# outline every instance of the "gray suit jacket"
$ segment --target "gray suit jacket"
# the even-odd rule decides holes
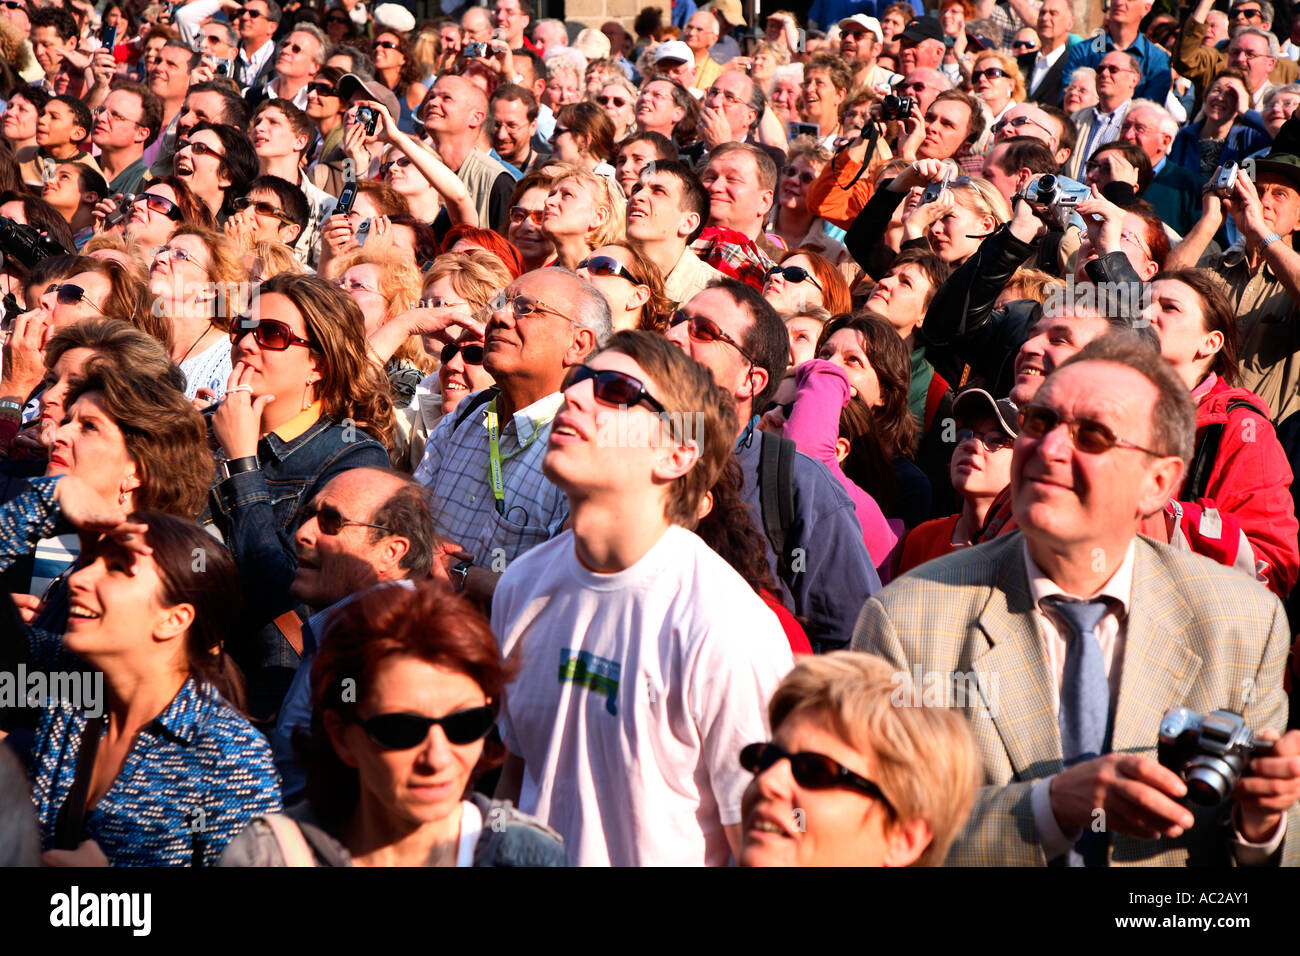
[[[1035,622],[1019,531],[988,543],[934,560],[903,576],[868,600],[859,617],[851,647],[877,654],[910,675],[966,675],[951,702],[966,710],[982,760],[984,781],[971,816],[947,858],[951,865],[1044,865],[1048,863],[1034,823],[1030,794],[1033,782],[1063,770],[1057,715],[1051,707],[1051,676],[1042,639]],[[1243,574],[1139,536],[1111,750],[1156,757],[1157,727],[1166,709],[1182,705],[1202,714],[1223,707],[1243,714],[1252,730],[1285,730],[1288,711],[1282,680],[1290,641],[1286,615],[1278,598]],[[1178,839],[1149,841],[1111,834],[1111,865],[1227,865],[1231,860],[1224,808],[1193,808],[1198,824]],[[1300,865],[1300,813],[1291,808],[1282,853],[1286,865]],[[979,693],[961,694],[978,681]]]

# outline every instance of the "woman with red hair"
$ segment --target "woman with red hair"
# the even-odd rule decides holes
[[[510,273],[513,281],[526,271],[523,260],[519,252],[512,243],[491,229],[459,224],[451,228],[447,233],[442,243],[439,254],[468,252],[474,249],[482,249],[498,257]]]

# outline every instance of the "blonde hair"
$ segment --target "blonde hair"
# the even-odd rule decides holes
[[[1063,293],[1064,287],[1060,279],[1042,270],[1022,266],[1015,271],[1004,287],[1008,289],[1018,289],[1022,294],[1017,298],[1030,299],[1043,303],[1054,293]]]
[[[420,274],[410,256],[393,256],[392,250],[379,245],[366,245],[330,260],[326,278],[334,279],[343,275],[354,266],[373,265],[379,269],[379,290],[386,303],[385,320],[415,307],[421,294]],[[394,358],[408,361],[427,373],[436,368],[437,364],[423,348],[418,336],[409,336],[394,353]]]
[[[968,177],[971,182],[958,184],[954,181],[951,186],[954,191],[954,198],[959,204],[981,216],[990,215],[996,219],[999,225],[1009,222],[1011,218],[1011,209],[1005,196],[989,181],[981,177]]]
[[[1027,94],[1024,78],[1017,61],[1014,57],[995,51],[985,51],[978,54],[974,62],[973,72],[978,70],[980,63],[986,60],[995,60],[1002,69],[1007,73],[1013,81],[1012,101],[1018,103],[1023,102]]]
[[[260,280],[266,280],[280,273],[299,274],[306,274],[309,270],[297,257],[289,246],[282,242],[264,240],[254,244],[244,255],[253,257],[261,263]]]
[[[230,330],[236,317],[246,312],[247,273],[244,268],[241,254],[230,240],[223,234],[192,223],[184,223],[168,239],[169,243],[182,236],[189,235],[196,237],[203,243],[209,254],[210,264],[207,270],[208,277],[218,289],[218,294],[213,302],[213,324],[226,331]]]
[[[573,179],[584,185],[592,196],[595,204],[605,208],[608,214],[603,224],[589,231],[586,240],[587,247],[593,249],[616,241],[624,237],[626,217],[626,202],[620,190],[612,184],[608,178],[572,164],[547,163],[548,166],[561,165],[566,168],[554,179],[551,189],[557,188],[564,179]]]
[[[506,288],[512,280],[511,274],[499,257],[485,250],[475,249],[462,253],[446,253],[436,258],[424,278],[424,289],[427,290],[432,283],[443,278],[448,278],[452,286],[465,300],[475,312],[483,309],[491,298]]]
[[[981,778],[979,759],[967,721],[956,709],[924,705],[920,688],[914,686],[906,672],[898,671],[881,658],[859,652],[839,651],[814,657],[804,657],[779,685],[769,704],[769,721],[773,734],[787,720],[798,717],[813,719],[858,751],[874,755],[873,778],[891,804],[897,824],[918,818],[928,824],[932,834],[930,843],[915,862],[916,866],[940,866],[971,810]]]

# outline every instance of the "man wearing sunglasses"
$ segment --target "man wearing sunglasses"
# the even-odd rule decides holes
[[[735,758],[746,733],[764,733],[766,702],[794,661],[777,619],[724,561],[693,534],[703,497],[729,459],[735,412],[706,372],[661,338],[645,332],[622,332],[601,352],[569,370],[543,462],[544,471],[568,495],[573,529],[523,555],[504,574],[492,605],[492,624],[504,656],[526,662],[507,692],[499,726],[511,754],[497,791],[562,833],[572,865],[725,865],[739,850],[742,795],[749,779]]]
[[[1227,33],[1232,38],[1225,49],[1207,42],[1209,18],[1213,0],[1200,0],[1185,21],[1174,50],[1173,65],[1180,75],[1192,81],[1195,91],[1194,108],[1199,109],[1205,92],[1219,73],[1228,65],[1237,65],[1250,75],[1250,88],[1253,92],[1257,86],[1275,85],[1280,86],[1294,83],[1300,75],[1300,66],[1286,55],[1278,55],[1277,42],[1268,43],[1273,17],[1273,5],[1257,0],[1240,0],[1231,4]],[[1236,38],[1249,29],[1258,38],[1243,45],[1252,53],[1265,53],[1266,57],[1250,58],[1240,63],[1232,63],[1232,46],[1243,46]],[[1253,108],[1260,109],[1261,96]],[[1263,77],[1263,83],[1253,77]]]
[[[310,208],[302,190],[278,176],[262,175],[250,183],[247,193],[235,202],[235,214],[225,223],[227,235],[238,235],[249,245],[259,242],[280,242],[293,247],[311,218]]]
[[[1114,51],[1105,56],[1097,66],[1096,86],[1098,97],[1098,103],[1073,115],[1078,137],[1077,147],[1062,171],[1064,175],[1078,180],[1082,180],[1086,162],[1097,148],[1119,138],[1120,129],[1135,96],[1141,78],[1136,58],[1127,53]]]
[[[852,500],[822,463],[797,452],[788,473],[780,471],[763,446],[779,439],[755,429],[756,417],[776,393],[789,362],[789,339],[782,319],[753,287],[733,279],[720,279],[682,305],[671,317],[667,338],[712,372],[716,382],[733,397],[738,415],[736,454],[744,475],[742,494],[767,536],[769,564],[781,585],[783,601],[805,624],[813,648],[840,649],[848,642],[856,614],[866,596],[880,588],[875,562],[868,554]],[[772,512],[783,499],[789,522]],[[768,474],[767,489],[777,492],[764,503],[764,474]],[[772,476],[787,473],[773,485]]]
[[[321,29],[310,23],[299,23],[279,45],[275,61],[273,78],[262,87],[253,87],[245,92],[245,98],[251,108],[266,99],[286,99],[299,109],[305,109],[307,104],[307,88],[325,62],[325,52],[330,43]]]
[[[226,9],[239,34],[239,49],[234,68],[234,78],[241,91],[261,89],[274,75],[276,46],[273,41],[281,20],[281,9],[276,0],[247,0],[240,6],[233,0],[222,0],[219,6]],[[202,7],[214,0],[196,0],[186,7]],[[200,9],[195,14],[208,14]]]
[[[431,515],[426,491],[403,475],[374,468],[355,468],[338,474],[305,507],[294,532],[297,566],[288,597],[312,612],[301,626],[302,657],[282,704],[271,739],[274,757],[286,799],[300,795],[306,778],[292,746],[293,733],[310,729],[312,715],[310,673],[320,640],[326,636],[332,612],[371,587],[385,582],[426,580],[430,573],[434,550]]]
[[[1121,52],[1132,56],[1136,62],[1137,78],[1136,91],[1131,95],[1163,103],[1170,90],[1172,77],[1170,56],[1163,48],[1141,33],[1140,25],[1152,8],[1154,0],[1111,0],[1106,12],[1102,32],[1085,42],[1075,43],[1068,48],[1061,78],[1063,88],[1068,86],[1076,69],[1083,67],[1097,68],[1112,53]]]
[[[1156,351],[1124,332],[1097,340],[1047,378],[1023,413],[1010,473],[1015,516],[1024,533],[938,559],[921,575],[904,575],[866,604],[854,635],[854,647],[883,657],[903,673],[965,675],[982,689],[968,713],[982,758],[983,781],[970,822],[948,856],[952,865],[1186,866],[1190,863],[1300,864],[1296,799],[1300,794],[1300,730],[1277,741],[1273,756],[1256,755],[1224,808],[1179,803],[1189,791],[1181,776],[1156,761],[1156,740],[1163,713],[1178,706],[1202,714],[1223,708],[1239,713],[1255,734],[1284,731],[1288,705],[1281,683],[1291,636],[1278,598],[1241,573],[1153,542],[1137,534],[1142,518],[1160,513],[1179,487],[1193,450],[1194,410],[1185,385]]]
[[[440,559],[458,587],[477,599],[489,599],[503,570],[522,553],[561,532],[569,511],[566,496],[541,473],[541,461],[554,416],[561,402],[560,386],[568,369],[582,361],[611,335],[610,307],[599,291],[568,270],[554,267],[524,273],[488,304],[485,329],[470,319],[473,331],[484,335],[483,366],[497,385],[464,398],[453,415],[445,415],[431,435],[413,478],[434,491],[434,529],[443,541]]]

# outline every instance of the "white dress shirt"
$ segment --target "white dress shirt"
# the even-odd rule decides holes
[[[1066,51],[1070,44],[1064,43],[1055,50],[1046,54],[1040,52],[1036,55],[1034,64],[1029,81],[1028,89],[1031,94],[1037,89],[1049,71]]]

